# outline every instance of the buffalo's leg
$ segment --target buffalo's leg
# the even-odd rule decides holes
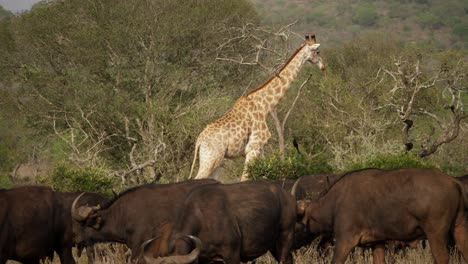
[[[373,260],[373,264],[385,264],[385,244],[377,244],[372,247]]]
[[[60,263],[65,264],[74,264],[76,263],[72,255],[71,248],[71,247],[63,249],[62,249],[57,252],[59,256],[60,260]]]
[[[458,217],[455,227],[453,231],[453,236],[455,240],[456,245],[462,256],[466,263],[467,261],[468,263],[468,236],[467,238],[468,232],[468,225],[467,220],[463,217]]]
[[[337,239],[335,245],[333,258],[331,263],[336,264],[344,264],[348,256],[352,250],[355,246],[355,243],[352,243],[348,240],[341,239]]]
[[[33,260],[28,260],[21,262],[24,264],[40,264],[40,259],[37,259]]]
[[[291,251],[293,243],[294,243],[293,232],[289,231],[292,229],[288,229],[290,230],[283,231],[280,236],[276,244],[276,248],[272,249],[271,252],[274,257],[278,262],[287,264],[291,264],[293,263],[293,259]]]
[[[96,253],[94,245],[90,246],[86,246],[86,252],[88,260],[88,264],[94,264],[96,256]]]
[[[436,234],[430,233],[431,234],[427,234],[428,241],[430,245],[433,257],[434,257],[435,263],[440,264],[447,264],[449,261],[449,254],[447,246],[448,239],[447,238],[447,234],[443,234],[437,233]]]

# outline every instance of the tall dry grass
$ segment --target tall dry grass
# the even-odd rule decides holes
[[[417,248],[401,250],[397,252],[390,252],[394,250],[387,250],[386,255],[386,262],[398,264],[423,264],[434,263],[429,246],[424,247],[420,242]],[[97,255],[96,264],[122,264],[127,263],[128,255],[128,250],[124,245],[110,244],[101,244],[97,246]],[[331,262],[332,254],[322,256],[317,250],[316,244],[312,244],[311,246],[302,248],[294,253],[294,259],[296,264],[326,264]],[[346,264],[357,264],[372,263],[372,252],[368,249],[356,248],[348,258]],[[269,253],[256,260],[256,264],[277,264],[276,260]],[[459,253],[454,250],[450,256],[450,264],[467,264],[461,257]],[[80,259],[74,254],[78,264],[87,264],[88,262],[84,251]],[[60,262],[56,255],[52,262],[46,261],[45,263],[59,264]],[[8,261],[7,264],[17,263],[18,262]]]

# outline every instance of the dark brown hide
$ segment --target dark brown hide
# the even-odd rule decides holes
[[[297,201],[306,199],[310,201],[315,201],[324,195],[333,183],[339,179],[339,175],[333,174],[324,173],[320,174],[316,174],[306,175],[299,178],[297,191],[295,196]],[[293,248],[298,249],[304,246],[310,245],[316,237],[306,232],[301,224],[297,224],[295,230],[295,240]],[[330,249],[333,245],[331,236],[325,236],[321,238],[318,248],[320,253],[326,254],[330,253]],[[293,180],[286,179],[277,182],[287,191],[291,191],[292,187],[297,180]]]
[[[183,201],[185,194],[195,187],[208,184],[217,184],[217,181],[208,179],[202,180],[192,180],[179,183],[167,184],[147,184],[133,188],[122,193],[107,204],[96,210],[79,210],[87,207],[81,207],[73,208],[77,211],[88,211],[89,215],[84,215],[82,219],[73,219],[82,225],[83,229],[81,240],[85,241],[98,242],[115,242],[124,243],[132,250],[132,259],[135,260],[140,255],[142,243],[154,237],[158,230],[158,226],[165,222],[170,222],[174,221],[178,206]]]
[[[65,237],[64,241],[68,244],[77,245],[79,255],[81,255],[81,252],[85,247],[88,259],[88,263],[90,264],[94,263],[95,258],[93,242],[89,241],[84,241],[82,238],[84,231],[82,225],[72,220],[71,211],[70,211],[73,202],[82,192],[56,192],[61,209],[62,207],[60,219],[68,224],[67,225],[64,233]],[[77,206],[94,206],[107,204],[109,200],[101,194],[86,192],[81,197]]]
[[[227,263],[237,263],[250,261],[270,251],[277,260],[284,262],[290,257],[289,252],[293,242],[296,215],[295,210],[295,199],[277,184],[265,181],[251,181],[234,184],[224,185],[208,185],[197,188],[188,194],[180,211],[170,237],[166,243],[171,254],[179,254],[186,255],[192,248],[185,242],[173,238],[178,235],[192,235],[198,237],[203,243],[199,259],[200,263],[222,262]],[[160,256],[160,252],[149,252],[155,256]]]
[[[40,260],[47,257],[52,258],[54,251],[58,254],[61,263],[68,264],[75,264],[71,251],[73,244],[74,246],[71,216],[70,212],[71,202],[76,195],[64,198],[70,194],[57,193],[48,187],[36,186],[25,186],[1,191],[0,192],[0,263],[5,263],[7,259],[19,261],[25,263],[39,263]]]
[[[455,178],[464,184],[465,186],[465,191],[467,190],[468,186],[468,174],[466,175],[465,175]]]
[[[356,246],[373,246],[377,249],[383,247],[386,240],[411,241],[426,237],[431,247],[436,263],[443,264],[448,263],[449,256],[447,246],[449,237],[453,236],[459,249],[466,261],[468,254],[468,243],[466,239],[467,225],[465,210],[467,203],[466,195],[461,184],[449,176],[436,169],[403,169],[393,170],[365,169],[344,174],[329,190],[322,198],[315,202],[309,202],[302,219],[303,224],[307,226],[308,231],[313,234],[334,234],[335,244],[333,263],[344,263],[351,250]]]

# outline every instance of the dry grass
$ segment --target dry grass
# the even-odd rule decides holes
[[[389,253],[387,250],[386,259],[386,263],[405,264],[421,264],[434,263],[429,246],[423,248],[421,244],[415,249],[408,249],[400,251],[396,253]],[[110,244],[100,244],[97,249],[99,256],[97,257],[96,264],[113,264],[126,263],[127,256],[127,249],[124,245]],[[311,264],[309,263],[323,264],[330,263],[332,258],[331,254],[325,256],[321,256],[316,249],[316,245],[312,245],[309,247],[304,247],[295,252],[294,256],[296,264]],[[347,264],[355,264],[372,263],[372,254],[370,250],[358,248],[348,257]],[[257,259],[256,264],[277,264],[276,260],[269,254],[267,254]],[[451,252],[450,264],[466,264],[457,252]],[[74,258],[77,260],[77,264],[86,264],[88,263],[85,252],[80,258]],[[48,261],[44,263],[58,264],[60,261],[56,255],[53,262]],[[8,261],[7,264],[17,263],[18,262]]]

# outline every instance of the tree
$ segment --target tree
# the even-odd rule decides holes
[[[70,162],[79,167],[102,167],[132,184],[167,175],[178,178],[185,159],[191,157],[190,149],[192,144],[191,132],[201,126],[200,121],[203,117],[213,115],[202,106],[209,103],[202,96],[208,93],[216,93],[219,86],[230,86],[238,81],[239,77],[231,72],[232,65],[213,64],[216,47],[230,34],[229,28],[244,21],[255,21],[255,13],[247,1],[200,1],[140,0],[128,1],[102,0],[92,1],[68,0],[45,2],[11,21],[11,30],[16,47],[14,52],[9,55],[13,58],[8,81],[18,84],[18,88],[8,92],[8,97],[16,102],[16,109],[27,117],[28,125],[47,135],[54,135],[67,144]],[[148,167],[147,174],[141,172]]]
[[[422,116],[428,118],[432,121],[429,131],[424,132],[420,139],[421,148],[419,152],[419,157],[426,157],[436,152],[441,145],[449,143],[455,139],[459,133],[461,125],[464,119],[468,118],[468,114],[464,110],[464,104],[463,100],[468,90],[466,73],[468,69],[466,58],[458,58],[454,57],[456,61],[447,61],[442,63],[436,71],[430,72],[432,69],[423,70],[421,64],[421,58],[412,59],[394,58],[395,70],[390,70],[384,69],[385,74],[393,79],[394,87],[388,92],[388,104],[387,105],[395,109],[404,125],[402,132],[403,143],[408,151],[412,149],[413,144],[409,138],[409,132],[414,123],[413,117],[418,116]],[[420,101],[427,101],[422,105]],[[437,124],[436,128],[433,124]]]
[[[0,20],[2,20],[9,17],[13,15],[10,11],[6,10],[0,5]]]

